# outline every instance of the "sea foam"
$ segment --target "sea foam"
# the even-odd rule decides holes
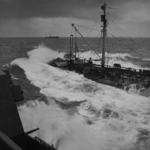
[[[125,91],[91,81],[76,73],[55,68],[47,64],[51,59],[57,56],[62,57],[63,54],[58,53],[50,49],[44,47],[40,47],[28,53],[29,58],[22,58],[14,60],[11,64],[20,66],[24,70],[27,77],[31,82],[31,83],[40,88],[40,92],[44,94],[47,98],[48,103],[40,102],[36,100],[26,103],[18,108],[25,131],[38,127],[41,129],[34,134],[49,143],[54,145],[58,150],[85,150],[83,149],[90,150],[92,149],[97,150],[140,150],[141,143],[146,145],[146,141],[140,141],[140,131],[145,129],[149,134],[150,128],[150,103],[149,98],[127,93]],[[55,102],[58,101],[66,105],[70,102],[83,101],[79,106],[72,106],[67,109],[63,109]],[[149,136],[145,139],[149,141]]]

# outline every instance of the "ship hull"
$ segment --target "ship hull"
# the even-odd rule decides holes
[[[68,61],[62,63],[66,65],[57,65],[57,63],[54,64],[56,65],[51,65],[62,69],[67,70],[74,71],[80,74],[83,74],[85,78],[87,78],[98,83],[99,83],[115,87],[121,89],[125,90],[125,91],[148,97],[150,96],[150,81],[149,76],[150,78],[150,73],[148,70],[142,71],[141,70],[137,71],[135,69],[127,68],[120,68],[108,66],[102,67],[99,65],[92,64],[86,63],[71,63],[73,62],[68,60]]]

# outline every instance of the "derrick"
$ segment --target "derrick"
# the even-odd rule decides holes
[[[102,55],[102,65],[101,63],[103,69],[105,66],[105,47],[106,39],[105,41],[106,37],[106,29],[107,25],[106,14],[106,6],[107,6],[105,2],[103,6],[101,6],[101,10],[102,9],[104,14],[102,15],[101,16],[101,20],[103,23],[103,30],[102,28],[103,36],[103,42]]]

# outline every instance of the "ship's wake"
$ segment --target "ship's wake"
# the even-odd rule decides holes
[[[26,102],[18,107],[19,112],[25,131],[27,131],[38,127],[41,129],[34,134],[49,143],[54,145],[58,150],[92,150],[90,149],[99,150],[135,150],[150,149],[150,134],[149,136],[150,129],[150,102],[148,98],[132,94],[129,94],[124,91],[105,85],[94,82],[83,77],[83,76],[76,73],[55,68],[47,64],[51,59],[57,56],[62,57],[63,54],[55,52],[47,48],[40,47],[28,53],[29,58],[22,58],[14,60],[10,65],[17,65],[24,70],[24,72],[27,78],[31,83],[39,88],[41,93],[46,96],[45,101],[39,101],[38,99]]]

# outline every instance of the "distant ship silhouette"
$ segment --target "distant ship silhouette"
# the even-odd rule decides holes
[[[58,39],[60,37],[58,36],[51,36],[51,35],[48,37],[44,37],[47,38],[54,38]]]

